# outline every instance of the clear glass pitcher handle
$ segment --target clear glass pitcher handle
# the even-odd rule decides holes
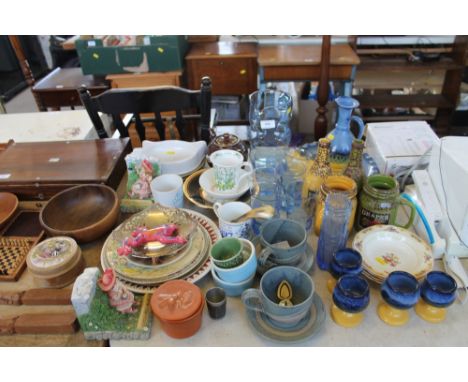
[[[365,126],[361,118],[358,116],[353,115],[352,117],[351,115],[351,120],[355,121],[358,124],[359,128],[359,132],[357,138],[358,139],[362,139],[363,134],[364,132],[364,128]]]

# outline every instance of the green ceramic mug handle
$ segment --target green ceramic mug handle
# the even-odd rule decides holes
[[[397,226],[402,228],[409,229],[412,225],[414,221],[416,214],[416,209],[414,205],[409,201],[405,199],[400,196],[395,202],[394,206],[392,209],[389,224]],[[397,214],[399,207],[404,205],[408,206],[411,210],[409,219],[406,225],[401,225],[396,223]]]

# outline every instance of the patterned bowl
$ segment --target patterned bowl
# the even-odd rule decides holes
[[[420,296],[420,291],[417,279],[412,275],[407,272],[401,271],[391,272],[384,282],[381,287],[381,294],[384,300],[391,306],[398,309],[410,309],[416,304]]]

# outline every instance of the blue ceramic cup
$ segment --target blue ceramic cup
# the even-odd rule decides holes
[[[349,248],[344,248],[337,251],[333,256],[332,261],[330,264],[330,272],[335,279],[339,279],[342,275],[359,275],[362,271],[362,258],[361,254],[357,251],[353,249]]]
[[[381,287],[381,294],[383,299],[392,307],[403,310],[412,308],[417,302],[420,296],[420,291],[417,279],[412,275],[403,271],[395,271],[390,273],[384,282]]]
[[[421,298],[428,304],[440,308],[445,308],[451,305],[455,301],[456,297],[457,283],[451,276],[444,272],[438,271],[432,271],[427,274],[426,277],[421,286]]]
[[[269,270],[261,277],[259,289],[248,289],[242,293],[242,301],[247,308],[261,312],[267,316],[274,325],[283,328],[291,328],[298,324],[310,311],[312,305],[315,288],[313,280],[308,274],[297,268],[289,266],[279,266]],[[291,306],[287,306],[281,305],[277,294],[278,288],[283,281],[287,281],[290,285],[292,290]]]
[[[333,291],[333,301],[337,307],[343,311],[350,313],[358,313],[364,310],[368,306],[370,299],[370,295],[368,282],[360,276],[354,275],[345,275],[340,277]]]
[[[297,263],[306,250],[307,240],[307,233],[304,227],[299,223],[288,219],[276,218],[266,222],[261,226],[260,237],[260,241],[264,249],[259,255],[259,261],[260,265],[264,265],[268,259],[278,265],[293,265]]]
[[[215,270],[218,277],[227,282],[232,283],[239,283],[250,278],[256,273],[257,265],[257,261],[255,248],[253,244],[249,241],[245,239],[238,239],[241,241],[243,249],[242,250],[243,262],[239,265],[235,267],[231,268],[224,268],[218,267],[213,261],[212,266]]]

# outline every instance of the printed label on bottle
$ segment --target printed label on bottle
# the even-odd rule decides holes
[[[378,214],[376,213],[361,207],[358,221],[359,225],[360,226],[364,228],[374,225],[379,224],[388,224],[390,219],[390,214]]]
[[[262,129],[274,129],[276,124],[275,125],[275,120],[263,120],[259,122],[261,123],[260,124]]]

